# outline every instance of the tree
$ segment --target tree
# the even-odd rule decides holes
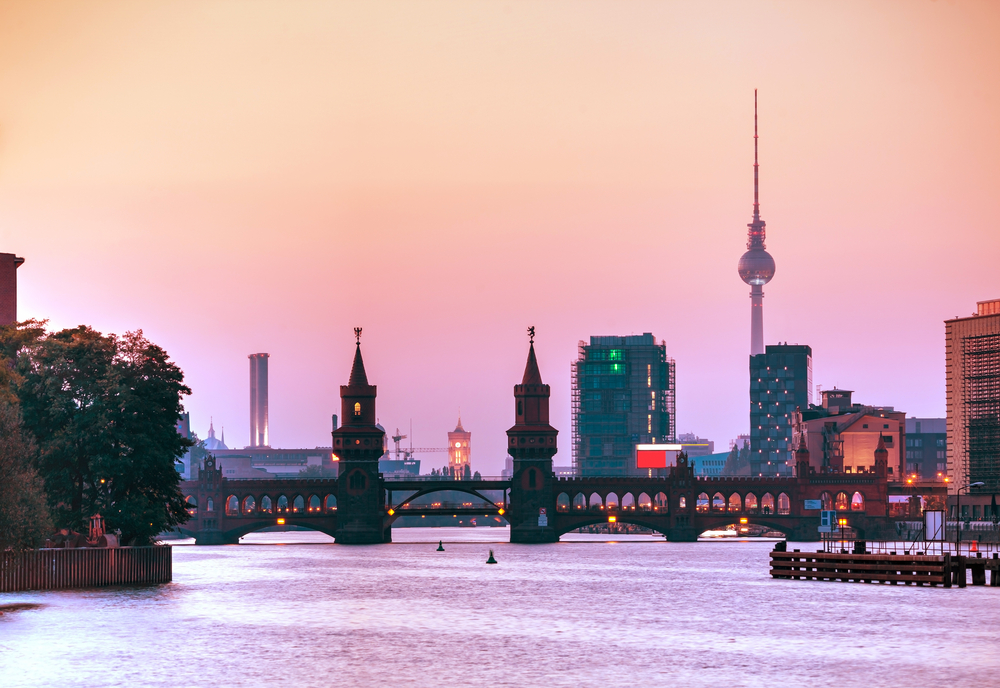
[[[17,355],[18,391],[26,426],[39,443],[38,468],[45,482],[49,505],[56,526],[82,530],[91,514],[102,513],[110,530],[120,530],[122,544],[149,544],[158,533],[187,521],[188,517],[174,464],[192,442],[176,433],[183,395],[191,392],[183,383],[183,374],[161,348],[145,339],[141,331],[107,336],[84,326],[38,337],[22,346]]]
[[[52,530],[42,482],[32,464],[37,450],[30,437],[24,435],[19,409],[8,398],[0,401],[0,551],[11,549],[17,551],[39,547]]]
[[[727,458],[723,470],[723,474],[731,476],[750,475],[750,460],[749,462],[750,451],[748,442],[744,441],[743,447],[739,448],[735,443]]]

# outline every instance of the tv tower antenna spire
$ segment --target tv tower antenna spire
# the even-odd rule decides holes
[[[755,154],[754,165],[754,201],[753,220],[754,224],[760,223],[759,206],[759,179],[758,170],[759,166],[758,161],[758,122],[757,99],[757,89],[755,89],[754,129],[754,150]]]

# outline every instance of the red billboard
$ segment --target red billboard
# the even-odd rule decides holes
[[[663,469],[676,464],[676,454],[682,449],[682,445],[670,444],[641,444],[636,446],[636,454],[637,468],[642,469]]]
[[[663,448],[654,449],[637,449],[637,468],[643,469],[660,468],[666,468],[667,464],[667,450]]]

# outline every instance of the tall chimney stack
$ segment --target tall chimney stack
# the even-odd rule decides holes
[[[19,266],[24,263],[24,258],[8,253],[0,253],[0,325],[9,325],[17,322],[17,278],[16,271]]]
[[[250,366],[250,447],[269,447],[268,420],[268,362],[269,354],[265,353],[249,354]]]

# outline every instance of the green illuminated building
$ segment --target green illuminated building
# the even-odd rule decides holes
[[[572,363],[573,462],[577,475],[582,477],[639,475],[646,473],[637,469],[634,448],[636,444],[669,443],[675,441],[675,363],[666,353],[665,343],[657,343],[651,333],[629,336],[593,336],[589,344],[580,341],[578,359]]]

